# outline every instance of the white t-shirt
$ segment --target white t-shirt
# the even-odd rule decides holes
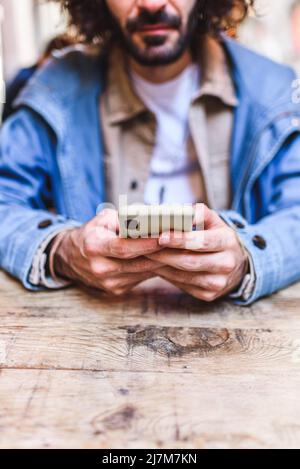
[[[191,64],[180,74],[176,78],[161,84],[155,84],[145,80],[132,71],[131,76],[134,89],[137,94],[150,111],[156,115],[157,129],[156,140],[151,161],[150,176],[145,189],[144,200],[146,204],[175,203],[193,203],[198,202],[198,194],[195,194],[195,189],[191,184],[191,178],[194,173],[200,171],[197,159],[191,157],[188,150],[188,144],[190,136],[189,127],[189,111],[191,103],[199,87],[200,78],[199,65]]]

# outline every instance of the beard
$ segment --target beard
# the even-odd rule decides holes
[[[183,31],[181,18],[177,16],[168,14],[164,11],[152,13],[145,10],[136,18],[128,20],[125,31],[121,29],[119,25],[115,23],[117,35],[126,51],[135,61],[144,66],[159,66],[168,65],[177,61],[190,46],[196,29],[196,4],[189,16],[187,23]],[[134,41],[133,35],[137,32],[145,25],[162,24],[168,27],[173,32],[178,33],[178,37],[170,43],[170,37],[169,33],[163,34],[142,35],[141,46]]]

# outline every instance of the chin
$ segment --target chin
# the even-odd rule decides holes
[[[148,66],[166,66],[171,64],[175,62],[179,59],[182,54],[182,51],[178,52],[169,49],[155,48],[151,48],[151,49],[135,51],[135,53],[131,54],[136,61],[141,65]]]
[[[142,65],[167,65],[173,62],[182,54],[182,50],[175,44],[171,41],[164,41],[163,44],[145,44],[145,42],[139,43],[132,43],[132,46],[130,48],[131,55]]]
[[[127,51],[138,64],[145,66],[160,66],[169,65],[177,61],[182,56],[184,52],[189,46],[189,35],[183,32],[173,31],[166,33],[154,34],[136,33],[132,35],[123,34],[123,45],[127,50]]]

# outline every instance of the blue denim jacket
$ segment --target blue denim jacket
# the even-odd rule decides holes
[[[80,225],[95,216],[97,206],[106,200],[104,178],[103,152],[99,106],[99,98],[104,85],[105,63],[101,57],[88,55],[79,50],[73,50],[52,59],[35,74],[16,102],[18,110],[2,127],[0,141],[0,266],[23,282],[26,289],[40,289],[30,284],[29,275],[35,253],[45,238],[62,227]],[[247,302],[237,301],[242,304],[249,304],[261,297],[272,293],[300,279],[300,106],[292,101],[294,75],[289,68],[277,64],[248,50],[231,39],[222,38],[230,61],[239,103],[235,113],[231,158],[231,177],[233,198],[231,210],[220,213],[224,220],[236,230],[252,257],[257,279],[253,293]]]

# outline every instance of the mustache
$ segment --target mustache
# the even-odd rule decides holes
[[[147,10],[142,10],[139,15],[135,18],[130,19],[127,21],[126,28],[129,33],[133,33],[147,25],[163,24],[170,28],[179,29],[181,26],[182,22],[180,17],[175,15],[171,15],[164,11],[150,12]]]

